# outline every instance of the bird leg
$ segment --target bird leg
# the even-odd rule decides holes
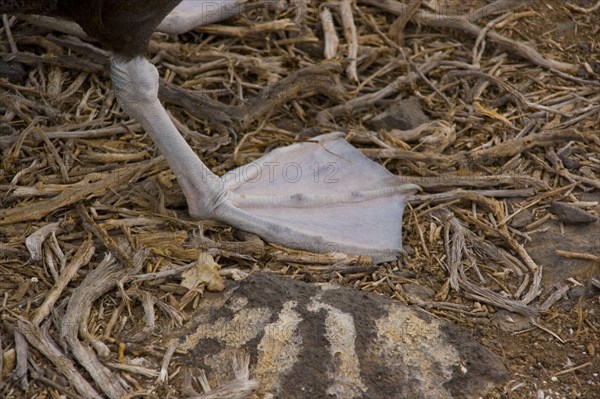
[[[181,34],[200,26],[225,20],[231,17],[241,14],[249,8],[248,0],[184,0],[178,4],[157,28],[158,31],[171,34]]]
[[[191,216],[195,218],[218,220],[244,231],[255,233],[267,241],[317,253],[336,252],[374,256],[396,256],[401,249],[401,224],[406,194],[415,192],[417,185],[402,184],[399,178],[365,156],[336,134],[322,135],[309,142],[297,144],[273,151],[252,163],[230,172],[219,178],[204,165],[177,130],[158,99],[159,75],[155,67],[141,56],[132,59],[115,57],[111,64],[111,73],[117,98],[122,108],[142,125],[162,153],[176,177],[186,198]]]
[[[264,7],[272,9],[281,10],[287,5],[284,0],[261,0],[250,2],[247,0],[182,0],[161,23],[157,28],[157,31],[170,34],[181,34],[200,26],[208,24],[220,22],[252,9]]]

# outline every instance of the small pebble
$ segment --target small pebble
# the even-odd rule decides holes
[[[556,215],[561,222],[568,224],[576,224],[593,223],[598,221],[598,217],[586,211],[571,204],[563,202],[553,202],[550,206],[549,210],[552,214]]]

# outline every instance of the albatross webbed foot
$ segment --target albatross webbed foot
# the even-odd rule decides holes
[[[376,256],[396,254],[401,251],[402,235],[402,219],[406,196],[414,193],[419,188],[413,184],[403,184],[400,178],[392,174],[382,166],[369,159],[343,139],[343,133],[331,133],[316,137],[309,141],[274,150],[257,160],[232,171],[221,177],[226,191],[227,206],[242,210],[268,228],[262,232],[253,231],[268,241],[279,243],[292,247],[320,253],[338,252]],[[227,213],[222,220],[244,230],[244,221],[228,218]]]
[[[158,84],[158,72],[147,60],[139,57],[132,59],[115,58],[110,68],[117,98],[126,112],[140,122],[158,147],[176,176],[188,203],[190,214],[195,217],[222,221],[239,229],[257,234],[267,241],[313,252],[339,252],[380,257],[397,254],[401,249],[401,225],[406,195],[416,191],[417,185],[402,184],[399,178],[366,157],[336,134],[319,136],[312,141],[275,150],[256,161],[228,173],[221,179],[207,168],[180,135],[157,98]]]

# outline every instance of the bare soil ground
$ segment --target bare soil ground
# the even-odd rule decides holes
[[[309,281],[328,281],[388,296],[418,306],[469,329],[477,340],[504,358],[513,380],[488,395],[494,398],[600,398],[600,152],[600,3],[586,0],[517,2],[500,0],[483,9],[488,1],[422,1],[418,13],[408,13],[395,1],[351,1],[356,35],[344,36],[338,7],[330,7],[340,42],[331,60],[324,60],[323,1],[298,2],[283,8],[257,8],[238,18],[175,37],[156,33],[148,54],[165,80],[160,95],[185,138],[218,175],[276,148],[329,131],[345,131],[350,142],[393,172],[421,185],[425,191],[411,198],[404,221],[406,254],[399,261],[374,266],[370,259],[307,254],[272,246],[216,223],[190,220],[176,180],[144,132],[117,107],[107,73],[108,54],[92,44],[10,17],[0,32],[0,53],[10,64],[12,81],[0,80],[0,315],[0,351],[3,355],[0,397],[77,397],[39,349],[31,349],[28,365],[15,364],[15,334],[19,320],[50,319],[44,326],[52,337],[73,287],[109,253],[130,267],[143,252],[145,273],[168,271],[195,261],[204,252],[210,253],[228,277],[263,269]],[[202,287],[190,291],[180,285],[180,272],[162,278],[128,284],[111,290],[93,305],[87,329],[117,355],[136,334],[146,331],[148,297],[174,310],[155,313],[156,331],[170,331],[189,316],[202,298]],[[408,131],[395,110],[407,97],[414,97],[431,125],[424,131]],[[24,240],[45,225],[50,231],[34,259]],[[133,386],[148,386],[155,378],[122,371]],[[75,271],[67,286],[57,290],[58,277],[69,264]],[[161,360],[164,349],[149,344],[138,349]],[[356,82],[349,52],[357,45]],[[49,309],[42,306],[51,291],[59,295]],[[25,367],[30,380],[11,379]]]

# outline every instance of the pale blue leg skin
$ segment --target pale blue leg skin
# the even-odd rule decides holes
[[[158,31],[171,34],[179,34],[184,33],[196,27],[212,23],[219,22],[240,14],[246,10],[248,5],[246,0],[184,0],[164,19],[157,29]]]
[[[158,71],[146,60],[139,57],[132,59],[115,58],[112,62],[111,73],[117,98],[124,110],[141,124],[160,150],[177,178],[188,203],[190,213],[194,218],[218,220],[244,231],[255,233],[269,242],[317,253],[343,253],[370,256],[386,261],[400,253],[402,246],[402,218],[406,197],[419,188],[412,184],[402,184],[401,179],[366,157],[337,134],[324,135],[307,142],[272,151],[256,161],[228,173],[221,178],[215,175],[205,166],[176,129],[158,99]]]

